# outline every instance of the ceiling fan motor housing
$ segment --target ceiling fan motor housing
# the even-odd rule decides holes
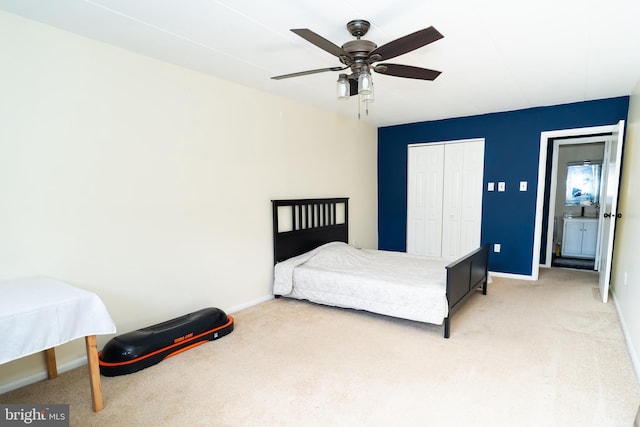
[[[347,52],[355,59],[362,58],[366,58],[377,46],[375,43],[368,40],[360,39],[346,42],[342,47],[343,50]]]
[[[342,63],[350,67],[356,75],[365,68],[372,62],[367,60],[371,52],[377,48],[377,45],[372,41],[361,39],[368,31],[370,27],[370,22],[362,19],[351,20],[347,25],[347,29],[357,40],[349,41],[342,45],[342,49],[350,55],[348,56],[342,56],[339,58]]]

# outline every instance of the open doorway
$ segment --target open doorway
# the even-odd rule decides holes
[[[583,128],[565,129],[541,132],[540,139],[540,152],[537,188],[536,214],[534,232],[534,244],[531,271],[531,280],[538,280],[540,267],[551,267],[552,254],[554,253],[553,224],[553,213],[556,208],[550,209],[550,205],[555,203],[554,199],[549,200],[549,182],[557,179],[556,173],[552,175],[547,161],[550,155],[553,141],[563,139],[580,138],[596,136],[605,138],[609,137],[605,145],[605,158],[603,164],[603,181],[606,194],[601,195],[602,200],[599,218],[598,244],[595,268],[600,272],[600,286],[604,302],[608,293],[613,246],[613,238],[615,230],[615,220],[620,214],[616,212],[618,190],[625,122],[621,120],[616,124]],[[557,180],[553,185],[557,185]]]
[[[595,271],[600,227],[599,221],[602,168],[606,141],[610,136],[597,135],[560,138],[555,138],[551,141],[552,147],[552,162],[548,217],[547,246],[547,263],[552,267],[572,268]]]

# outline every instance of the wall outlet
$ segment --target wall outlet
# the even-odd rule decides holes
[[[527,190],[527,181],[520,181],[520,187],[519,187],[521,192],[526,192]]]
[[[505,182],[498,182],[498,191],[500,192],[504,192],[506,190],[506,186]]]
[[[495,253],[499,253],[501,250],[501,244],[497,243],[493,245],[493,250]]]
[[[487,191],[492,192],[495,190],[495,183],[493,182],[488,182],[487,187]]]

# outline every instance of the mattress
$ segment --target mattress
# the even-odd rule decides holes
[[[331,242],[306,253],[277,264],[275,268],[274,281],[274,294],[339,307],[356,309],[406,319],[436,324],[441,324],[448,313],[448,305],[446,295],[446,267],[452,260],[438,259],[388,251],[358,249],[341,242]]]

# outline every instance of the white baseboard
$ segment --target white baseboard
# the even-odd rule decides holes
[[[622,315],[621,310],[616,297],[615,293],[611,292],[612,298],[626,343],[629,355],[630,356],[637,380],[640,382],[640,361],[638,358],[637,353],[630,336],[626,324],[624,317]],[[640,415],[640,408],[639,413]]]
[[[274,298],[274,296],[272,295],[269,295],[262,297],[255,300],[244,303],[240,305],[229,308],[224,311],[227,313],[232,313],[237,312],[242,310],[259,304],[270,300]]]
[[[535,280],[532,275],[523,275],[510,273],[496,272],[489,271],[489,276],[508,278],[518,280],[526,280],[533,281]]]
[[[48,374],[46,370],[17,380],[9,383],[0,385],[0,395],[20,388],[46,379],[48,378]],[[82,366],[87,364],[86,356],[82,356],[70,361],[62,364],[57,367],[57,372],[62,373]]]

